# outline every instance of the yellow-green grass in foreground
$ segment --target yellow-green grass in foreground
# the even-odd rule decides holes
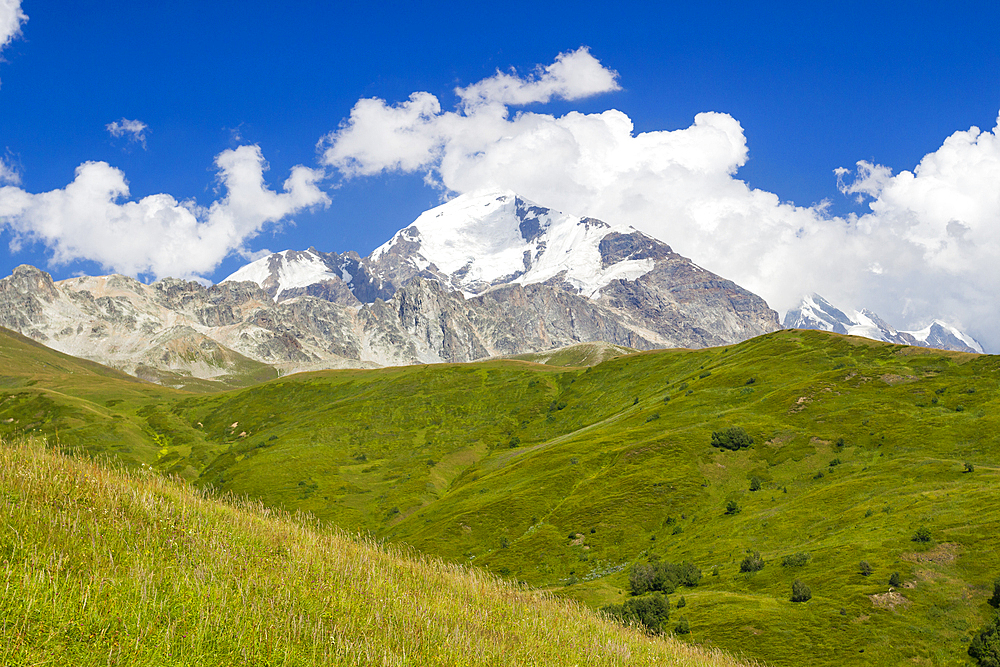
[[[33,442],[0,443],[0,665],[315,665],[741,665],[724,654],[706,651],[669,638],[652,638],[604,619],[574,603],[510,586],[487,573],[422,557],[322,528],[307,516],[276,512],[254,502],[209,499],[187,486],[147,470],[122,471],[59,454]]]

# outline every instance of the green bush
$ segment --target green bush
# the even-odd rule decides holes
[[[994,614],[993,618],[985,625],[971,641],[968,651],[968,655],[973,658],[980,667],[1000,667],[1000,614]]]
[[[1000,607],[1000,577],[999,577],[993,581],[993,595],[988,602],[991,606],[996,607]]]
[[[679,565],[667,562],[654,562],[650,563],[635,563],[629,571],[629,584],[633,595],[641,595],[652,590],[670,594],[679,586],[693,587],[697,586],[702,576],[700,569],[688,562],[683,562]]]
[[[969,462],[965,462],[964,466],[964,470],[966,473],[970,473],[974,472],[975,468],[973,463]]]
[[[640,625],[653,634],[659,634],[665,631],[667,622],[669,618],[669,601],[667,597],[658,592],[650,596],[638,597],[626,601],[621,605],[610,605],[602,607],[602,611],[626,624],[633,623]]]
[[[711,443],[713,447],[735,451],[744,448],[749,448],[753,443],[753,439],[742,427],[736,426],[732,426],[719,431],[713,431],[711,438]]]
[[[684,635],[690,633],[690,626],[688,621],[685,616],[680,617],[677,625],[674,630],[676,634]]]
[[[751,492],[760,490],[762,485],[761,481],[757,476],[753,476],[750,481],[749,489]]]
[[[765,565],[764,561],[758,552],[748,552],[746,556],[741,563],[740,570],[741,573],[752,573],[762,570]]]
[[[873,574],[874,570],[870,564],[866,561],[862,560],[859,564],[859,571],[863,576],[867,577]]]
[[[686,602],[685,597],[681,596],[678,601],[676,605],[678,609],[686,606]]]
[[[901,578],[899,572],[893,572],[890,576],[888,582],[890,586],[897,587],[901,586]]]
[[[921,527],[917,529],[912,538],[912,541],[920,543],[927,543],[931,541],[931,534],[929,529],[925,526],[921,526]]]
[[[797,552],[797,553],[784,556],[782,560],[782,567],[796,567],[805,565],[810,558],[810,554],[807,552]]]
[[[792,585],[792,591],[791,602],[804,602],[811,599],[811,591],[808,586],[796,578]]]
[[[734,515],[740,513],[741,509],[737,501],[731,500],[727,502],[725,514],[730,515]]]

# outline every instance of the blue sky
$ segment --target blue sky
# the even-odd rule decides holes
[[[131,269],[146,279],[173,273],[219,281],[261,250],[309,247],[366,254],[444,196],[473,188],[517,185],[518,155],[480,180],[464,178],[431,159],[406,166],[348,155],[366,176],[325,155],[317,142],[343,126],[360,99],[378,98],[397,110],[415,91],[433,94],[444,114],[473,115],[454,91],[514,71],[521,81],[538,80],[560,55],[585,51],[616,82],[604,92],[501,105],[509,120],[524,112],[559,120],[574,112],[589,116],[616,109],[632,122],[632,136],[689,130],[703,111],[726,115],[708,129],[728,133],[735,151],[709,166],[709,181],[689,180],[699,168],[679,158],[685,175],[669,181],[687,192],[704,191],[700,201],[677,200],[665,181],[642,193],[643,206],[621,204],[648,180],[621,181],[614,201],[586,182],[587,194],[571,195],[573,177],[544,186],[528,183],[526,197],[573,213],[613,217],[653,233],[695,261],[762,294],[781,313],[800,292],[814,290],[847,307],[869,306],[901,327],[921,326],[935,316],[954,320],[983,339],[993,327],[991,295],[1000,277],[993,268],[999,223],[989,196],[954,220],[934,218],[934,204],[896,177],[942,149],[949,136],[976,127],[992,139],[1000,108],[1000,3],[956,3],[927,9],[908,3],[616,3],[378,3],[178,2],[169,4],[23,0],[27,20],[0,53],[0,154],[7,174],[7,201],[0,197],[0,275],[23,263],[36,264],[59,278]],[[86,227],[47,229],[45,215],[61,214],[99,226],[101,210],[76,211],[76,195],[25,214],[27,197],[66,190],[79,166],[96,161],[108,167],[88,171],[94,188],[114,189],[117,173],[129,186],[116,205],[162,194],[203,207],[188,220],[151,230],[140,220],[124,234],[136,241],[119,252],[137,256],[119,262],[73,237]],[[264,162],[271,214],[233,222],[244,209],[206,211],[226,197],[216,160],[231,158],[231,174]],[[147,262],[142,243],[160,234],[191,234],[212,215],[237,231],[199,236],[243,250],[218,257],[209,253],[175,266],[167,255]],[[976,192],[990,189],[993,151],[979,136],[965,137],[979,153],[954,160],[986,160]],[[448,155],[454,145],[434,127],[435,156]],[[719,222],[709,218],[715,200],[739,216]],[[108,130],[123,120],[143,123],[143,135]],[[302,181],[282,199],[282,185],[298,164]],[[649,163],[631,143],[622,158]],[[694,155],[713,150],[692,133]],[[962,211],[961,176],[956,176],[955,210]],[[0,11],[17,11],[17,0],[0,0]],[[872,168],[865,176],[855,166],[860,159]],[[838,188],[837,168],[849,168]],[[485,137],[485,154],[497,143]],[[428,172],[440,187],[424,184]]]

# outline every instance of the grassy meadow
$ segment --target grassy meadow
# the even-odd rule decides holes
[[[272,510],[255,501],[220,501],[147,469],[128,471],[54,452],[37,443],[24,441],[0,445],[0,582],[0,665],[359,665],[664,665],[718,667],[744,665],[718,652],[705,651],[668,638],[653,638],[605,619],[572,602],[515,587],[486,572],[450,564],[322,527],[312,518]]]
[[[891,345],[814,331],[782,331],[724,348],[607,354],[599,364],[586,349],[566,352],[539,364],[520,360],[299,374],[236,390],[197,394],[144,384],[9,336],[0,338],[0,436],[45,438],[65,451],[112,456],[121,466],[169,473],[187,480],[206,497],[233,494],[277,511],[307,511],[319,521],[482,571],[595,608],[630,600],[629,571],[637,564],[688,561],[703,572],[698,585],[670,593],[670,627],[683,615],[691,624],[686,643],[738,652],[772,665],[966,665],[968,642],[992,611],[986,602],[1000,565],[1000,358]],[[735,426],[745,429],[754,445],[736,452],[711,446],[713,432]],[[765,566],[755,573],[740,572],[747,553],[759,553]],[[808,602],[790,601],[795,579],[811,588]],[[913,541],[922,528],[930,539]]]

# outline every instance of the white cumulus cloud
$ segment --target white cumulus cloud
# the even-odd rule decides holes
[[[502,73],[456,91],[459,101],[455,110],[444,110],[435,95],[418,91],[398,105],[375,99],[360,100],[339,128],[321,140],[322,160],[348,178],[390,171],[417,172],[449,194],[496,188],[510,189],[545,206],[634,226],[665,241],[694,261],[762,295],[781,314],[795,305],[804,293],[816,291],[844,307],[869,307],[900,328],[920,328],[937,316],[963,327],[992,349],[1000,348],[1000,317],[989,296],[1000,282],[1000,174],[997,132],[957,132],[913,171],[895,175],[885,166],[859,161],[855,173],[840,168],[830,184],[849,196],[870,199],[871,212],[863,216],[831,217],[827,204],[805,207],[786,202],[773,193],[751,188],[736,176],[750,154],[741,124],[727,113],[701,112],[687,128],[636,133],[628,115],[614,109],[592,114],[511,113],[510,106],[556,98],[570,99],[618,89],[618,75],[600,64],[587,50],[568,53],[526,79]]]
[[[88,162],[78,166],[74,180],[64,188],[33,195],[13,185],[0,188],[0,226],[12,231],[14,248],[25,242],[42,242],[52,253],[52,263],[57,265],[83,259],[97,262],[106,270],[127,274],[195,278],[209,274],[229,254],[246,252],[246,243],[268,225],[304,209],[329,203],[329,198],[316,184],[323,176],[322,172],[302,166],[294,166],[280,193],[267,188],[263,176],[267,166],[258,145],[248,145],[221,152],[215,162],[225,195],[206,208],[189,201],[179,202],[168,194],[151,195],[136,201],[128,201],[129,189],[123,173],[104,162]]]
[[[21,7],[21,0],[0,0],[0,49],[6,47],[11,41],[20,36],[22,26],[28,19]]]
[[[14,168],[9,165],[2,159],[0,159],[0,185],[7,184],[12,184],[16,185],[21,182],[20,175]]]
[[[120,121],[115,121],[106,125],[106,129],[112,136],[117,137],[128,136],[129,142],[139,143],[145,150],[146,146],[146,133],[148,127],[144,122],[137,120],[128,120],[123,117]]]
[[[427,92],[415,92],[406,102],[390,105],[378,98],[360,100],[340,128],[320,140],[324,162],[349,175],[370,175],[383,171],[413,171],[431,167],[450,154],[463,151],[475,151],[502,138],[510,121],[507,107],[549,101],[555,98],[574,100],[619,89],[616,73],[603,67],[584,46],[576,51],[560,54],[554,63],[525,78],[518,77],[515,73],[501,73],[455,91],[461,102],[459,111],[444,113],[437,97]],[[523,114],[513,119],[530,118],[533,114]]]

